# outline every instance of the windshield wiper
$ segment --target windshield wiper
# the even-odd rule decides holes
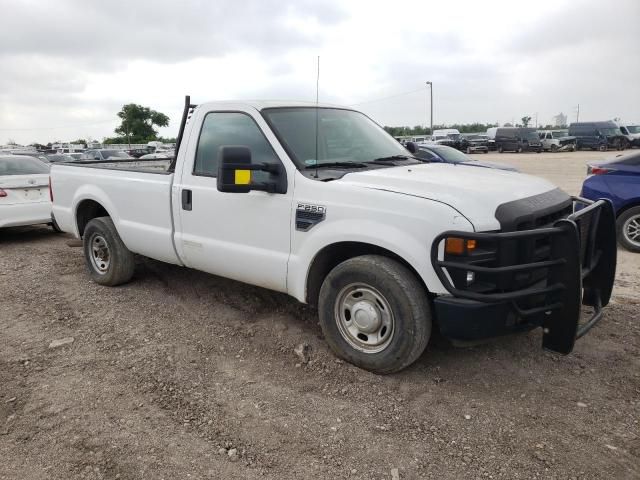
[[[366,163],[375,163],[400,160],[398,161],[406,161],[412,159],[419,160],[421,160],[416,157],[409,155],[391,155],[393,156],[382,157],[376,158]]]
[[[309,165],[305,166],[305,170],[314,170],[318,168],[365,168],[369,166],[365,163],[359,162],[348,162],[334,162],[318,163],[313,165]]]

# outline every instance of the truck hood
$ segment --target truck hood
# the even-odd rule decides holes
[[[337,181],[348,183],[355,187],[373,189],[420,197],[447,204],[463,215],[473,224],[476,231],[496,230],[501,227],[495,216],[496,210],[501,204],[541,194],[557,188],[555,185],[541,178],[510,171],[443,163],[431,163],[395,167],[349,173]]]

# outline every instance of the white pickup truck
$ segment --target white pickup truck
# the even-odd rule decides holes
[[[52,212],[61,229],[83,239],[85,258],[92,280],[104,285],[119,285],[133,278],[134,253],[282,292],[318,307],[319,319],[326,340],[337,355],[365,369],[380,373],[396,372],[414,362],[424,351],[434,327],[446,337],[462,344],[542,326],[544,348],[567,354],[577,339],[599,320],[611,294],[616,260],[615,222],[610,203],[573,198],[542,179],[514,172],[442,163],[425,163],[413,157],[414,143],[407,150],[368,117],[351,109],[312,104],[260,102],[226,102],[191,105],[188,96],[173,161],[94,161],[53,165],[51,172]],[[594,307],[586,320],[580,322],[582,305]]]

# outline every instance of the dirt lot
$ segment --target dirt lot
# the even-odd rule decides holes
[[[80,249],[68,246],[69,237],[52,234],[47,228],[33,227],[0,231],[0,479],[130,479],[335,478],[384,479],[395,478],[482,479],[609,479],[640,478],[640,256],[622,252],[615,296],[602,322],[577,344],[575,352],[566,358],[542,352],[540,331],[461,350],[436,337],[422,358],[408,370],[394,376],[378,377],[336,360],[324,345],[314,312],[283,295],[141,258],[133,283],[119,288],[104,288],[89,282]],[[586,160],[602,157],[599,153],[476,155],[513,164],[526,171],[549,178],[575,194],[584,176]],[[292,350],[302,341],[312,345],[311,362],[302,366]],[[50,342],[73,336],[73,343],[50,349]]]

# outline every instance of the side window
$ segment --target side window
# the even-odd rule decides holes
[[[253,163],[278,163],[279,160],[269,143],[253,119],[247,114],[235,112],[211,112],[205,116],[198,143],[193,171],[194,175],[217,176],[218,166],[218,153],[221,146],[230,145],[240,145],[250,147]],[[263,175],[269,175],[264,172],[254,172],[257,181]]]

